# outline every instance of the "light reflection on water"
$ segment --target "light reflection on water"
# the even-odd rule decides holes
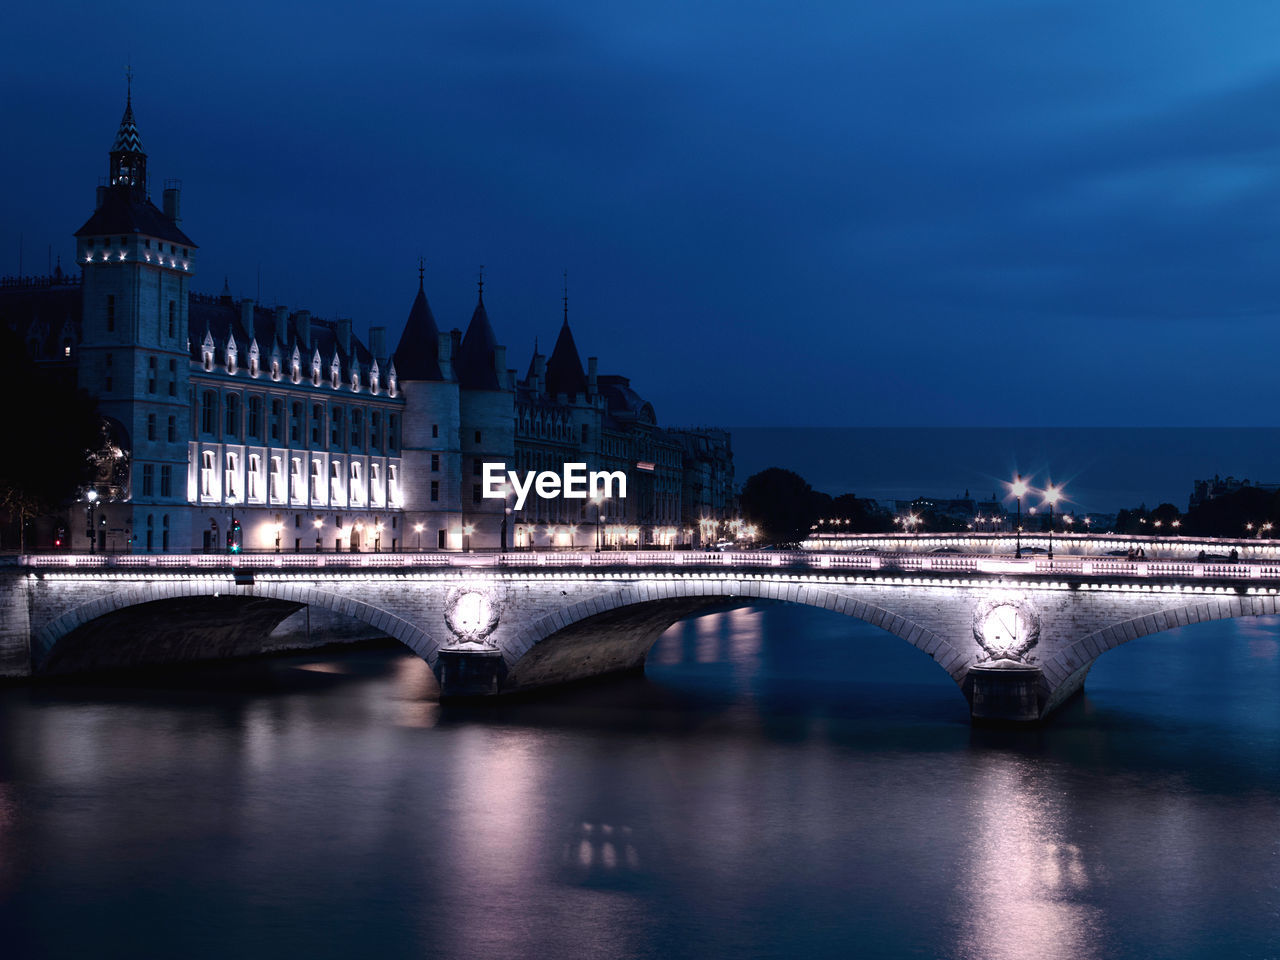
[[[769,605],[716,611],[675,626],[654,649],[647,676],[534,701],[463,707],[439,704],[429,669],[395,648],[207,667],[122,680],[0,688],[0,922],[9,956],[96,956],[125,949],[138,956],[481,957],[938,957],[983,959],[1274,956],[1280,894],[1279,667],[1276,620],[1215,623],[1147,638],[1106,655],[1089,677],[1088,693],[1040,732],[972,730],[957,687],[924,654],[870,627],[819,611]]]

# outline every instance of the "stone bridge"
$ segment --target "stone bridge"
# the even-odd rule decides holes
[[[756,552],[738,553],[297,554],[168,556],[31,556],[0,566],[0,670],[11,675],[66,673],[254,654],[280,622],[305,609],[347,617],[408,646],[432,667],[446,696],[505,694],[641,668],[650,646],[670,624],[709,606],[763,600],[805,604],[869,622],[921,650],[953,678],[977,719],[1037,721],[1080,689],[1093,660],[1118,644],[1199,621],[1280,613],[1280,561],[1205,563],[1180,560],[1137,562],[1112,557],[1006,558],[987,554]],[[867,668],[850,647],[850,670]]]

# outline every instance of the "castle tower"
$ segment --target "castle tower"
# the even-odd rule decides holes
[[[504,515],[508,504],[500,499],[487,499],[482,496],[483,464],[489,462],[504,464],[507,470],[515,468],[514,374],[506,369],[506,349],[498,344],[483,301],[483,282],[481,278],[475,310],[459,348],[456,369],[460,390],[463,529],[469,546],[476,548],[511,547],[514,518]]]
[[[461,468],[459,387],[453,370],[452,339],[448,333],[440,334],[425,294],[423,278],[424,268],[419,262],[419,287],[394,356],[394,365],[406,403],[402,431],[404,534],[405,546],[412,549],[456,549],[462,546]]]
[[[77,258],[83,273],[83,340],[78,368],[78,383],[94,396],[130,466],[126,477],[99,492],[98,548],[113,550],[158,551],[185,548],[191,540],[186,505],[189,422],[188,307],[190,279],[194,273],[196,245],[179,227],[179,185],[166,185],[163,212],[150,201],[146,157],[133,113],[130,91],[115,140],[110,150],[108,178],[97,190],[95,212],[77,232]],[[74,544],[80,544],[81,524],[73,524]]]

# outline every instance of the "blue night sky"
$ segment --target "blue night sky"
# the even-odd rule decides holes
[[[182,178],[184,228],[202,246],[196,290],[254,295],[260,268],[262,300],[385,326],[397,337],[416,289],[418,254],[428,259],[428,294],[441,326],[464,326],[474,304],[477,265],[486,264],[485,304],[521,375],[536,337],[549,349],[559,325],[562,268],[569,271],[570,316],[582,355],[599,354],[602,371],[628,373],[664,421],[753,425],[1273,425],[1280,388],[1270,357],[1280,351],[1280,7],[1273,3],[1072,2],[724,3],[472,2],[354,4],[322,3],[20,4],[7,11],[0,68],[4,79],[0,273],[16,273],[21,234],[27,267],[43,272],[49,247],[69,264],[72,232],[88,217],[124,102],[126,60],[135,66],[134,103],[157,198],[160,179]]]

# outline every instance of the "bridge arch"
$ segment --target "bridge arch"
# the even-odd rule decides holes
[[[1198,623],[1251,616],[1275,615],[1280,612],[1280,597],[1273,595],[1206,595],[1189,602],[1115,623],[1087,635],[1064,647],[1044,665],[1046,677],[1071,678],[1085,673],[1102,654],[1132,640],[1173,629]]]
[[[662,632],[678,620],[709,606],[729,600],[774,600],[827,610],[872,624],[904,640],[931,657],[961,686],[970,658],[946,638],[923,625],[897,613],[818,584],[764,580],[675,578],[625,585],[608,593],[579,601],[530,622],[507,644],[509,679],[516,686],[546,682],[525,676],[529,664],[547,655],[549,646],[561,641],[578,641],[594,626],[613,629],[637,624],[645,631],[632,639],[634,647],[630,661],[614,663],[610,670],[641,667],[650,647]]]
[[[364,601],[299,583],[260,581],[251,585],[230,585],[225,581],[175,579],[134,584],[81,604],[56,617],[34,632],[32,639],[32,658],[35,671],[39,672],[50,662],[58,643],[78,629],[110,614],[157,601],[222,597],[275,600],[301,607],[313,606],[362,621],[402,643],[434,667],[439,641],[412,623],[383,608]]]

